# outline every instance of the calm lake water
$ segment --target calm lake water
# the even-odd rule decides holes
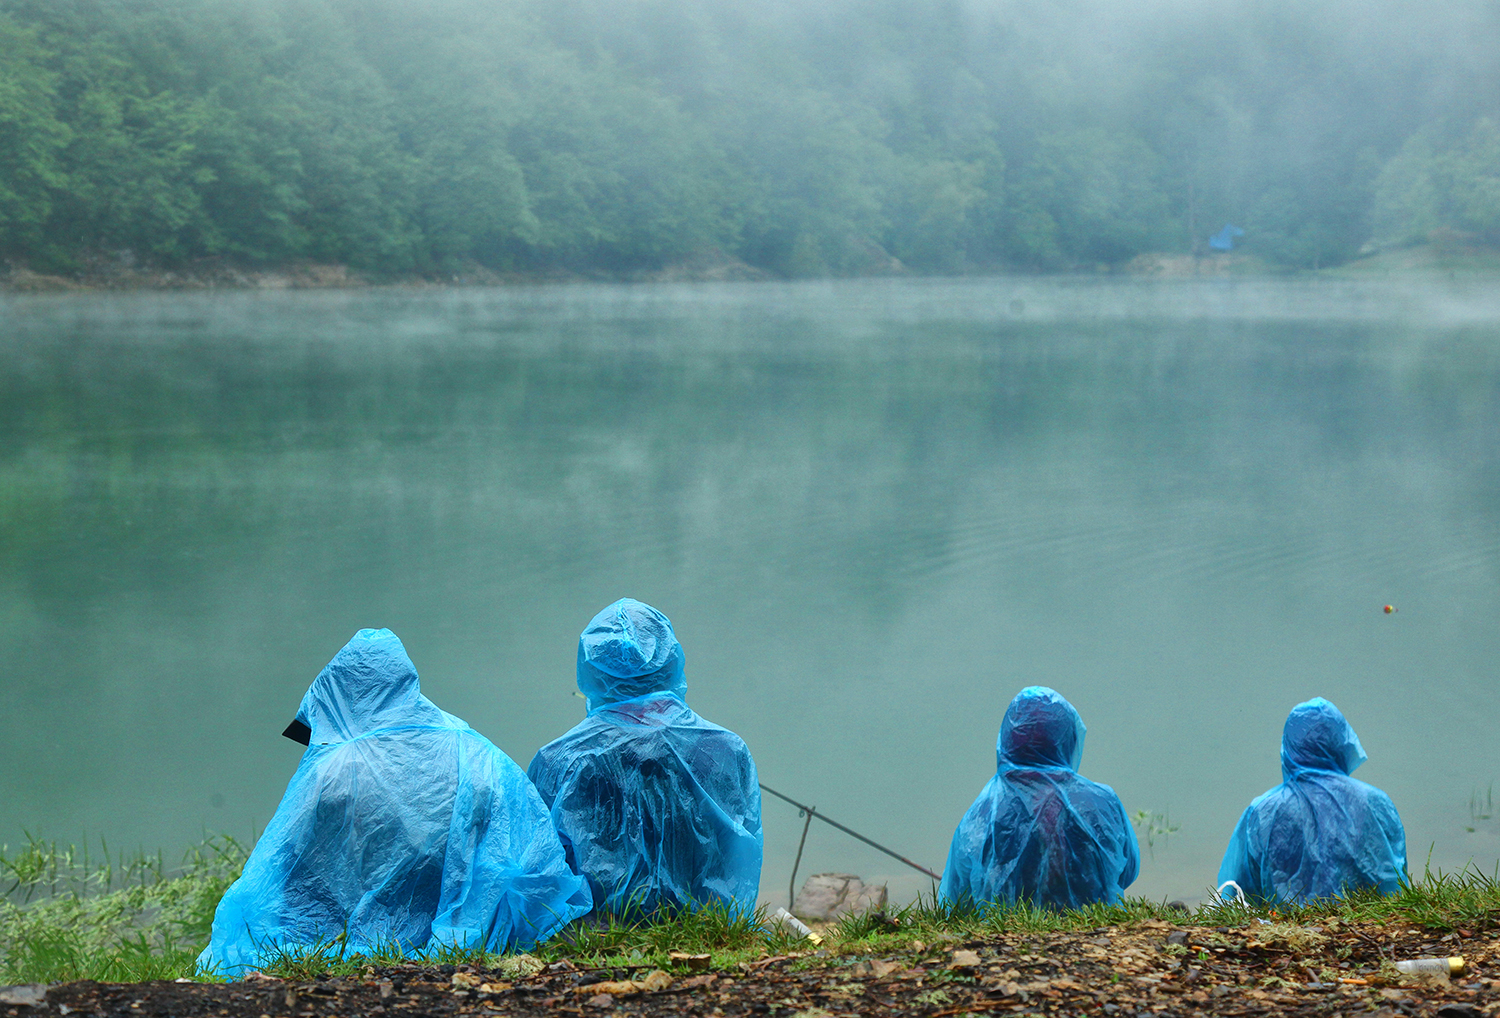
[[[1181,828],[1144,854],[1138,894],[1200,898],[1246,802],[1279,780],[1279,729],[1294,702],[1325,694],[1351,718],[1371,758],[1357,776],[1386,788],[1403,814],[1413,864],[1496,866],[1500,824],[1470,809],[1500,772],[1500,289],[1487,283],[1033,280],[923,281],[0,298],[0,842],[31,833],[175,852],[212,830],[247,837],[270,817],[301,750],[280,736],[311,678],[358,627],[389,626],[405,640],[429,696],[489,736],[521,764],[583,714],[572,683],[577,634],[599,607],[628,594],[665,610],[685,645],[691,705],[747,738],[766,783],[938,870],[957,820],[994,769],[994,741],[1005,705],[1024,684],[1051,684],[1071,699],[1090,726],[1082,772]],[[836,831],[815,824],[800,872],[855,871],[908,899],[929,882]],[[802,823],[794,809],[767,798],[764,896],[781,904]]]

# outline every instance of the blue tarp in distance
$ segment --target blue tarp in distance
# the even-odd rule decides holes
[[[1242,228],[1231,224],[1226,224],[1221,231],[1209,238],[1209,245],[1213,250],[1226,251],[1232,250],[1235,238],[1244,236],[1245,232]]]

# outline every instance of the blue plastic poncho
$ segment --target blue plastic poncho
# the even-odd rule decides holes
[[[1087,728],[1069,701],[1048,687],[1034,686],[1021,690],[1006,710],[997,742],[998,770],[966,813],[954,834],[939,893],[940,900],[981,904],[1024,901],[1060,909],[1119,900],[1138,874],[1139,856],[1136,837],[1114,790],[1077,774]]]
[[[529,767],[529,775],[548,804],[571,863],[589,880],[596,909],[622,915],[643,915],[662,907],[679,908],[718,902],[743,915],[754,911],[762,861],[761,803],[756,769],[746,744],[735,734],[701,718],[685,704],[683,652],[666,617],[648,605],[626,597],[599,613],[580,636],[576,680],[588,703],[588,716],[568,733],[539,750]]]
[[[1239,820],[1220,867],[1219,884],[1232,879],[1248,895],[1267,900],[1298,901],[1336,896],[1347,889],[1373,888],[1384,894],[1395,893],[1406,870],[1404,829],[1391,799],[1381,790],[1348,776],[1367,759],[1357,735],[1336,706],[1320,696],[1293,707],[1284,728],[1281,751],[1283,783],[1254,799]]]
[[[487,739],[421,695],[416,672],[399,639],[387,629],[358,632],[312,682],[296,717],[310,732],[310,742],[274,816],[215,912],[210,942],[198,964],[229,976],[259,966],[282,950],[295,950],[347,933],[343,950],[357,955],[391,943],[410,950],[449,944],[485,945],[492,950],[529,946],[590,909],[586,884],[569,868],[545,806],[518,766]]]

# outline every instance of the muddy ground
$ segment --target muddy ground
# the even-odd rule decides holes
[[[860,952],[858,944],[764,958],[725,969],[701,969],[712,959],[679,957],[670,972],[645,965],[601,970],[564,961],[545,966],[525,956],[502,969],[407,966],[366,970],[362,977],[288,981],[259,977],[234,983],[62,984],[46,988],[44,999],[33,1005],[0,1003],[0,1015],[160,1016],[177,1015],[265,1018],[439,1015],[561,1016],[565,1015],[760,1016],[807,1018],[852,1015],[907,1015],[940,1018],[963,1015],[1252,1016],[1420,1015],[1453,1018],[1500,1015],[1500,939],[1460,930],[1441,938],[1427,930],[1334,923],[1323,926],[1252,925],[1233,929],[1153,924],[1061,934],[1008,934],[961,942],[907,943]],[[1399,975],[1390,961],[1434,955],[1465,957],[1466,970],[1455,978],[1420,982]]]

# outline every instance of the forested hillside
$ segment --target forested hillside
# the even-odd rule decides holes
[[[1227,222],[1245,229],[1236,247],[1284,267],[1330,266],[1370,244],[1407,244],[1443,231],[1476,244],[1500,244],[1500,5],[1488,0],[1423,5],[1372,0],[1216,0],[1127,3],[1122,0],[180,0],[0,0],[0,258],[41,271],[65,274],[100,252],[167,266],[209,259],[254,266],[304,261],[343,263],[371,273],[449,273],[476,264],[499,270],[632,273],[717,251],[779,276],[807,276],[888,270],[895,259],[913,271],[1053,270],[1122,263],[1143,252],[1196,252]]]

